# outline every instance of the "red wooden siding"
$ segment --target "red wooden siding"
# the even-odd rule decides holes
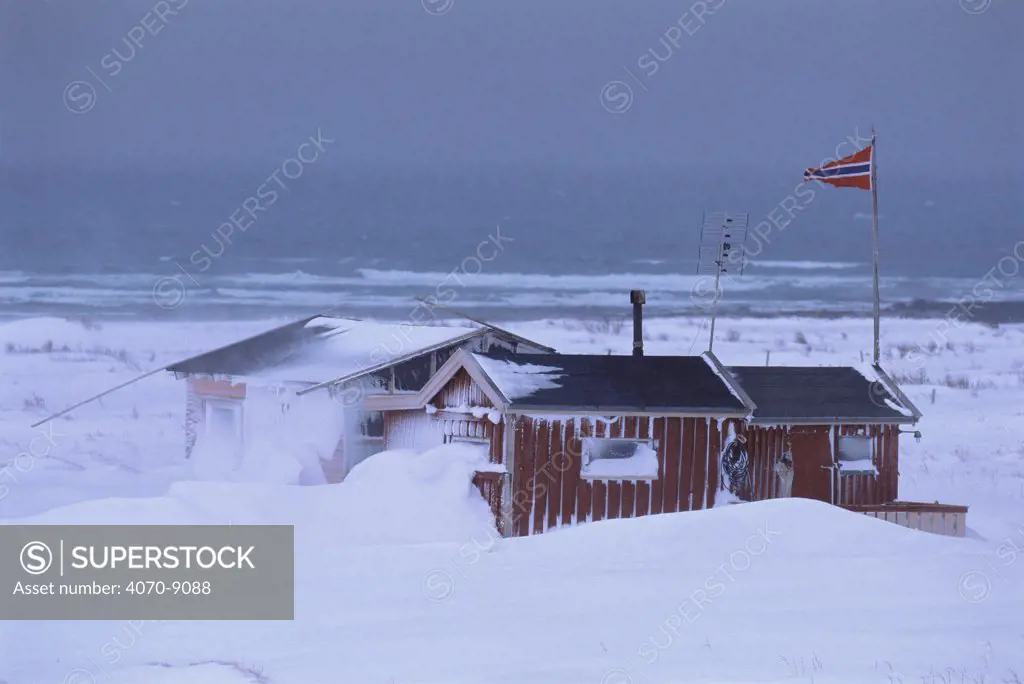
[[[773,469],[790,441],[796,458],[798,451],[810,457],[803,459],[805,494],[794,492],[844,505],[886,503],[896,498],[898,491],[898,428],[894,426],[750,426],[740,419],[727,419],[637,416],[581,417],[505,416],[500,424],[453,409],[494,406],[463,370],[431,400],[438,412],[408,411],[388,412],[385,423],[386,440],[406,421],[429,426],[438,443],[462,438],[486,440],[491,463],[504,463],[506,443],[513,458],[507,482],[501,474],[481,473],[473,480],[493,510],[499,530],[511,536],[525,536],[579,523],[713,507],[721,484],[719,453],[728,431],[746,435],[750,459],[748,486],[742,498],[760,500],[778,496],[778,482]],[[582,476],[582,439],[588,436],[656,440],[659,476],[652,480],[589,479]],[[819,462],[829,468],[837,460],[838,436],[866,431],[874,440],[874,460],[879,474],[840,476],[837,470],[821,469]],[[510,483],[511,500],[503,507],[504,483]],[[506,442],[505,429],[513,431]]]
[[[776,478],[774,472],[775,465],[782,456],[788,432],[784,428],[748,427],[745,432],[748,442],[749,467],[748,492],[746,498],[755,501],[771,498],[775,495],[777,488]]]
[[[562,484],[564,463],[563,459],[564,451],[564,442],[562,436],[562,424],[556,422],[551,425],[549,439],[549,444],[553,454],[552,463],[554,467],[551,476],[551,485],[547,509],[547,519],[546,528],[551,529],[559,526],[563,494],[564,494]]]
[[[838,488],[837,505],[863,505],[887,503],[896,499],[898,495],[898,426],[871,425],[871,426],[859,425],[855,426],[839,426],[838,435],[865,435],[871,437],[873,442],[873,461],[878,474],[858,474],[842,475],[837,473]]]
[[[516,472],[513,478],[513,499],[515,503],[514,528],[516,536],[525,536],[529,534],[535,487],[534,468],[533,462],[536,425],[534,421],[526,419],[521,421],[516,431]]]
[[[708,435],[708,467],[706,507],[712,509],[715,505],[716,493],[720,485],[720,462],[719,458],[721,447],[723,426],[715,419],[710,419]]]
[[[718,434],[708,434],[718,422],[700,418],[620,416],[607,420],[582,417],[565,419],[522,416],[515,421],[514,430],[513,519],[512,534],[519,536],[542,533],[557,526],[622,517],[634,517],[658,512],[700,509],[715,501],[711,487],[717,486],[718,454],[712,447],[720,442]],[[581,437],[591,436],[654,439],[658,440],[659,478],[653,481],[613,480],[590,480],[581,476],[582,458]]]
[[[682,458],[680,472],[680,481],[678,493],[678,510],[683,511],[691,510],[693,475],[695,463],[694,447],[695,429],[695,420],[687,419],[682,421],[681,438]]]
[[[200,377],[189,377],[188,382],[196,394],[212,397],[228,398],[233,399],[244,399],[246,395],[246,386],[244,383],[234,384],[225,380],[217,380]]]
[[[575,523],[583,522],[591,518],[590,514],[593,495],[593,489],[590,482],[582,477],[581,473],[582,455],[582,437],[591,436],[590,421],[585,419],[577,421],[568,421],[563,429],[568,432],[578,432],[574,441],[575,450],[572,452],[574,457],[574,464],[570,469],[575,472],[577,483],[577,513]],[[573,429],[576,424],[580,425],[578,431]]]
[[[679,508],[679,472],[682,459],[682,421],[678,419],[666,418],[666,437],[664,450],[659,449],[659,462],[663,457],[666,465],[665,472],[665,478],[663,486],[662,512],[666,513],[677,512]]]
[[[652,492],[650,512],[653,514],[659,514],[663,512],[663,505],[666,474],[666,459],[662,457],[667,443],[666,419],[662,417],[653,418],[654,431],[653,436],[659,443],[659,472],[658,476],[651,485]]]
[[[708,418],[699,418],[694,421],[695,428],[693,448],[694,456],[693,483],[691,490],[691,510],[700,510],[706,507],[707,494],[708,488],[707,473],[711,456],[708,451]]]
[[[487,501],[495,518],[496,528],[499,533],[502,533],[501,501],[503,486],[503,479],[501,473],[488,472],[478,473],[474,476],[473,483],[479,490],[485,501]]]
[[[637,498],[637,488],[633,480],[624,480],[622,483],[621,502],[621,508],[620,510],[622,518],[630,518],[634,517],[635,510],[639,505]],[[634,439],[638,438],[638,433],[637,429],[638,417],[634,416],[623,418],[621,436]]]
[[[560,472],[562,478],[561,525],[571,525],[576,521],[577,511],[577,504],[581,482],[579,468],[573,468],[581,452],[579,438],[575,431],[571,429],[571,425],[561,424],[561,453],[555,455],[555,463]]]
[[[838,437],[844,435],[868,435],[874,440],[873,458],[878,474],[841,475],[838,469],[831,472],[831,488],[826,488],[828,480],[824,478],[812,487],[815,496],[827,501],[834,496],[836,505],[865,505],[888,503],[898,498],[898,443],[899,425],[860,425],[816,426],[748,426],[746,432],[750,461],[747,499],[757,501],[778,496],[778,481],[774,469],[785,449],[786,442],[798,434],[799,445],[812,444],[825,450],[820,454],[822,462],[836,463],[838,459]],[[794,495],[807,493],[803,487],[799,492],[794,481]],[[824,435],[829,435],[830,447],[825,447]]]
[[[553,461],[535,459],[533,461],[534,469],[533,482],[533,523],[532,527],[534,535],[545,531],[545,521],[547,496],[551,483],[550,477],[554,467]],[[551,450],[549,435],[549,425],[547,421],[539,421],[535,437],[534,446],[537,453],[550,454]]]
[[[633,512],[636,516],[640,516],[648,514],[650,510],[651,488],[651,484],[647,481],[638,481],[635,486],[635,508]],[[651,439],[651,426],[654,420],[647,416],[626,420],[632,420],[636,423],[627,422],[627,436],[634,436],[640,439]],[[631,435],[628,430],[633,428],[634,424],[636,432]]]
[[[614,519],[620,517],[621,505],[621,486],[620,481],[610,479],[607,483],[607,518]],[[610,438],[621,438],[621,419],[616,419],[609,423],[605,421],[602,426],[604,436]]]

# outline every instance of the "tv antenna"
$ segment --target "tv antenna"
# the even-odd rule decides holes
[[[748,223],[748,214],[731,211],[719,211],[709,212],[705,209],[703,216],[697,273],[698,277],[714,275],[714,297],[712,301],[712,308],[708,351],[712,352],[718,303],[722,296],[721,279],[722,274],[730,277],[742,275],[745,263],[745,251],[744,247]]]

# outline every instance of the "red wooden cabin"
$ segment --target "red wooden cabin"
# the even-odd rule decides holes
[[[533,535],[556,527],[606,519],[713,507],[718,489],[718,450],[725,421],[742,421],[750,411],[717,360],[710,354],[694,357],[634,357],[597,355],[530,355],[482,354],[458,351],[417,395],[369,397],[368,408],[385,412],[385,448],[424,448],[452,441],[477,441],[491,465],[478,475],[478,484],[493,507],[499,529],[507,536]]]
[[[920,414],[879,368],[863,373],[852,368],[724,368],[711,353],[695,357],[668,357],[479,353],[462,350],[453,355],[417,394],[369,396],[366,408],[384,413],[384,447],[424,449],[454,441],[479,443],[484,463],[475,481],[494,511],[499,530],[506,536],[523,536],[584,522],[714,507],[722,487],[720,454],[724,440],[733,433],[747,436],[750,459],[747,484],[740,498],[754,501],[778,496],[775,466],[785,449],[793,454],[795,476],[792,495],[847,506],[886,505],[882,513],[898,511],[898,439],[902,425],[915,423]]]
[[[861,371],[847,367],[730,367],[729,371],[755,407],[744,429],[750,458],[748,489],[743,498],[754,500],[776,498],[779,481],[773,469],[787,449],[792,454],[794,471],[792,496],[819,500],[839,505],[868,505],[892,502],[898,499],[899,461],[899,438],[902,426],[915,424],[922,415],[880,367],[873,367]]]

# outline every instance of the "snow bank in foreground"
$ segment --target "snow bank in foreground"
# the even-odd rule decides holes
[[[596,523],[529,538],[494,542],[473,530],[481,510],[466,497],[472,459],[439,449],[432,454],[386,453],[365,462],[351,485],[300,488],[209,485],[149,502],[104,501],[79,505],[40,518],[38,522],[150,521],[223,523],[233,503],[236,522],[276,518],[296,521],[296,619],[291,622],[63,622],[0,624],[0,679],[10,682],[65,681],[70,671],[82,670],[75,682],[108,681],[130,684],[235,684],[245,668],[272,683],[407,682],[518,684],[638,684],[642,682],[813,682],[850,684],[929,681],[928,672],[965,672],[964,681],[1012,681],[1011,669],[1021,672],[1019,615],[1024,614],[1024,564],[1000,562],[993,544],[922,533],[818,503],[794,499],[728,506],[720,509]],[[360,527],[380,538],[447,537],[453,542],[410,546],[353,546],[346,543]],[[405,514],[382,520],[378,500]],[[423,492],[407,491],[415,481]]]
[[[127,668],[118,674],[121,684],[252,684],[260,681],[261,672],[259,668],[239,663],[214,662],[181,665],[161,664]]]
[[[489,507],[470,480],[482,457],[480,450],[464,444],[449,444],[421,453],[405,450],[382,452],[357,465],[342,484],[303,487],[265,484],[186,482],[172,483],[166,496],[142,499],[138,498],[92,500],[56,509],[35,517],[16,520],[20,524],[295,524],[297,536],[322,534],[321,543],[347,545],[402,544],[467,540],[472,536],[495,532]]]

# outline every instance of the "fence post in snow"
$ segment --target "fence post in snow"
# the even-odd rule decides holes
[[[770,362],[770,349],[766,351],[766,357],[765,366],[768,367]]]

